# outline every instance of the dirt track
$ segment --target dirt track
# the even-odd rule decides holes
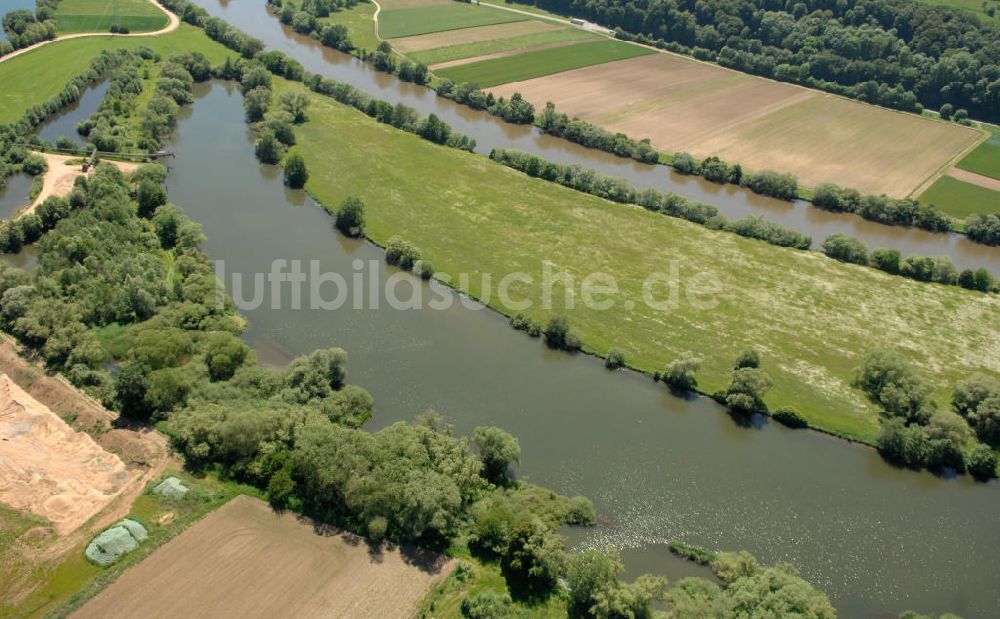
[[[503,85],[492,89],[496,96],[520,92],[537,107],[552,100],[560,111],[638,139],[649,137],[655,146],[668,152],[687,151],[700,158],[715,155],[751,170],[768,169],[793,172],[806,187],[830,181],[865,192],[905,197],[981,137],[980,132],[951,123],[939,122],[885,109],[785,83],[763,79],[665,52]]]
[[[430,553],[419,555],[384,549],[374,552],[362,540],[319,528],[288,513],[276,514],[262,501],[241,495],[156,551],[71,616],[79,619],[100,618],[211,617],[215,619],[257,617],[411,618],[430,587],[449,573],[453,563]]]
[[[950,169],[947,173],[947,175],[962,181],[977,185],[989,189],[996,191],[1000,191],[1000,180],[989,177],[955,167]]]
[[[488,25],[400,38],[392,39],[392,47],[404,53],[410,53],[443,47],[462,44],[475,43],[563,29],[563,26],[536,20],[525,20],[525,21]]]
[[[163,28],[157,31],[139,33],[119,34],[113,34],[108,32],[90,33],[78,33],[62,35],[58,36],[53,39],[42,41],[33,45],[20,49],[0,57],[0,63],[4,62],[10,59],[29,52],[45,45],[59,41],[85,37],[104,36],[127,37],[140,37],[157,36],[169,33],[175,30],[179,27],[180,21],[178,17],[153,0],[149,1],[168,17],[168,24]]]

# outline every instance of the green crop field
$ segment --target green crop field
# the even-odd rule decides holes
[[[177,30],[166,35],[146,37],[92,37],[72,39],[49,44],[25,54],[0,63],[0,105],[0,123],[9,123],[18,120],[27,108],[45,101],[62,90],[65,84],[75,75],[87,69],[92,58],[105,49],[125,48],[132,49],[141,46],[146,46],[166,57],[190,51],[197,51],[205,54],[213,64],[223,61],[227,56],[236,57],[235,53],[208,38],[201,30],[182,23]]]
[[[944,212],[957,218],[964,219],[970,215],[1000,212],[1000,192],[959,180],[950,176],[945,175],[940,178],[919,197],[920,201],[935,206]]]
[[[406,54],[415,61],[430,65],[457,60],[540,45],[570,41],[597,40],[602,38],[598,35],[576,28],[568,28],[557,30],[528,34],[512,37],[480,42],[468,43],[448,46]]]
[[[450,79],[456,83],[473,82],[483,88],[540,77],[584,67],[656,53],[651,49],[614,40],[600,41],[534,51],[512,56],[490,59],[448,68],[437,72],[442,77]]]
[[[61,33],[96,32],[108,31],[113,24],[126,25],[131,33],[159,30],[168,24],[168,17],[148,0],[61,0],[56,13],[57,30]]]
[[[379,15],[379,36],[385,39],[394,38],[487,25],[529,20],[530,16],[512,12],[464,3],[453,3],[412,8],[395,9],[384,11]]]
[[[307,188],[328,209],[354,193],[366,203],[369,236],[380,244],[397,234],[417,245],[441,274],[469,274],[469,294],[483,298],[482,274],[492,274],[494,283],[514,271],[531,275],[535,283],[514,285],[512,298],[534,301],[526,314],[541,321],[563,313],[582,336],[586,350],[602,354],[613,346],[624,350],[629,364],[650,373],[690,350],[705,357],[698,379],[701,389],[711,392],[727,386],[734,357],[746,346],[757,346],[776,385],[766,398],[770,407],[793,406],[817,427],[871,443],[878,430],[877,412],[851,384],[854,370],[871,347],[884,346],[904,351],[934,382],[940,402],[947,402],[952,384],[979,369],[1000,373],[1000,297],[894,277],[873,269],[836,262],[819,253],[785,249],[586,195],[512,171],[483,157],[433,144],[379,123],[331,99],[310,93],[309,122],[297,132],[297,151],[305,157],[311,173]],[[611,310],[585,308],[542,310],[541,264],[546,260],[579,283],[589,273],[602,272],[615,276],[620,291]],[[676,309],[655,309],[642,301],[643,282],[652,274],[668,272],[677,269],[681,299]],[[714,307],[699,309],[684,295],[715,278]],[[493,295],[488,304],[505,314],[514,313]],[[276,90],[305,88],[276,79]],[[663,299],[667,292],[660,286],[653,297]],[[564,298],[558,286],[554,299]]]
[[[957,164],[958,168],[1000,180],[1000,129],[992,127],[987,127],[992,133],[992,137],[970,153]]]

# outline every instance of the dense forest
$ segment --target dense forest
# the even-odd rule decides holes
[[[873,103],[904,110],[938,109],[945,104],[984,120],[1000,121],[1000,30],[970,12],[925,4],[914,0],[656,0],[531,0],[535,5],[558,13],[585,18],[616,29],[621,39],[638,40],[751,73],[814,87]]]

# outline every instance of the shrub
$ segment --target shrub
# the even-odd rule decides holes
[[[357,196],[348,196],[341,204],[338,208],[335,215],[336,219],[336,226],[343,234],[353,237],[357,237],[363,234],[366,220],[365,215],[365,210],[363,202]]]
[[[760,354],[756,349],[748,348],[740,353],[737,358],[734,367],[735,371],[742,368],[760,368]]]
[[[513,619],[520,616],[509,594],[502,594],[487,590],[469,595],[462,600],[461,609],[462,616],[468,619]]]
[[[410,270],[420,258],[420,250],[410,243],[397,236],[393,236],[388,242],[386,246],[386,261],[391,265],[398,266],[404,270]]]
[[[856,372],[855,386],[867,394],[870,399],[892,415],[902,417],[908,422],[922,424],[927,422],[936,410],[936,404],[930,399],[934,388],[925,382],[918,376],[914,367],[898,353],[881,349],[874,349],[866,355],[863,365]]]
[[[693,156],[685,152],[678,152],[673,155],[672,166],[679,172],[683,174],[697,174],[699,171],[699,167]]]
[[[782,408],[775,411],[772,416],[775,420],[790,428],[804,428],[808,427],[808,421],[793,409],[787,408]]]
[[[625,363],[625,359],[624,354],[621,350],[612,348],[608,352],[605,359],[605,367],[608,369],[617,369],[623,367]]]
[[[968,459],[967,467],[970,474],[977,479],[982,480],[988,480],[996,477],[997,458],[996,454],[992,448],[986,445],[979,443],[972,451]]]
[[[508,471],[510,467],[518,462],[521,454],[520,446],[517,439],[502,429],[495,427],[476,427],[473,434],[473,440],[478,450],[483,466],[483,476],[490,481],[499,485],[508,481]]]
[[[541,324],[537,321],[527,317],[519,313],[511,317],[510,321],[513,328],[519,330],[527,332],[530,337],[539,337],[542,333],[543,330]]]
[[[894,249],[877,248],[872,251],[870,261],[871,265],[878,269],[891,274],[899,274],[901,270],[901,255],[899,251]]]
[[[303,188],[308,179],[308,173],[305,161],[300,154],[294,153],[288,157],[285,163],[284,174],[284,181],[287,186],[294,189],[299,189]]]
[[[694,390],[697,385],[696,374],[701,366],[701,359],[691,353],[685,353],[684,355],[670,363],[660,377],[671,389],[684,392]]]
[[[866,244],[860,240],[841,233],[836,233],[827,238],[822,245],[823,252],[829,257],[844,262],[864,265],[868,264],[868,249]]]
[[[255,155],[261,163],[274,165],[280,162],[282,154],[282,148],[281,144],[277,139],[274,133],[269,130],[265,130],[260,136],[255,145]]]
[[[417,260],[413,266],[413,273],[424,280],[430,280],[435,273],[433,265],[429,262],[424,260]]]
[[[694,562],[700,565],[709,565],[717,559],[716,553],[709,551],[705,549],[678,541],[671,541],[668,545],[669,550],[673,553],[683,558]]]
[[[759,368],[745,367],[735,370],[729,387],[725,396],[725,405],[733,411],[747,413],[766,409],[763,400],[763,395],[774,385],[768,374]]]
[[[581,346],[579,338],[575,333],[571,331],[568,319],[562,316],[558,316],[550,319],[543,332],[545,336],[546,345],[554,349],[572,351],[578,350]]]

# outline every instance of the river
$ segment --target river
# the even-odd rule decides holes
[[[82,92],[79,100],[49,118],[38,127],[36,133],[43,139],[54,143],[60,137],[66,137],[72,139],[78,146],[82,146],[83,141],[77,131],[77,124],[89,118],[95,112],[102,101],[110,86],[110,80],[106,78],[87,88]]]
[[[440,97],[428,88],[400,81],[394,76],[379,72],[349,55],[326,48],[313,39],[298,34],[267,13],[264,0],[192,0],[197,4],[247,33],[264,41],[268,48],[283,51],[301,62],[306,70],[351,84],[364,91],[394,104],[401,102],[418,110],[423,114],[435,113],[458,131],[477,139],[477,152],[487,154],[494,148],[511,148],[533,153],[548,160],[568,164],[576,163],[609,175],[622,177],[638,187],[672,192],[712,204],[727,218],[759,215],[812,237],[816,248],[830,234],[843,233],[862,239],[871,247],[890,247],[900,250],[903,255],[950,256],[959,269],[985,267],[1000,277],[1000,248],[972,243],[964,235],[934,233],[869,222],[855,215],[825,212],[804,201],[786,202],[761,196],[733,185],[718,185],[697,177],[683,176],[667,166],[642,164],[546,135],[533,127],[509,124],[488,114]]]
[[[630,577],[642,569],[679,577],[699,570],[670,556],[663,543],[673,538],[715,549],[746,549],[767,563],[789,561],[829,595],[844,616],[884,616],[911,608],[926,612],[956,612],[968,617],[990,617],[999,614],[1000,483],[976,484],[967,477],[949,479],[888,467],[873,450],[809,431],[792,431],[761,418],[751,427],[738,426],[717,404],[704,398],[680,399],[638,373],[606,371],[598,359],[549,351],[539,342],[512,330],[505,319],[476,305],[457,302],[448,310],[293,311],[286,297],[281,309],[262,308],[244,312],[251,322],[246,337],[267,364],[279,365],[319,347],[340,346],[349,351],[349,380],[370,390],[378,407],[369,429],[377,429],[434,408],[465,434],[480,424],[499,425],[519,437],[523,450],[520,477],[568,494],[583,494],[595,500],[601,525],[569,532],[572,547],[622,548]],[[204,226],[208,239],[204,249],[231,274],[267,273],[273,259],[318,260],[322,270],[337,271],[350,282],[359,262],[383,284],[395,270],[384,265],[380,249],[335,233],[329,216],[304,193],[284,188],[279,169],[256,163],[238,89],[217,83],[199,86],[194,107],[183,111],[171,149],[176,155],[168,181],[169,198]],[[425,292],[457,298],[435,284],[417,283]]]

